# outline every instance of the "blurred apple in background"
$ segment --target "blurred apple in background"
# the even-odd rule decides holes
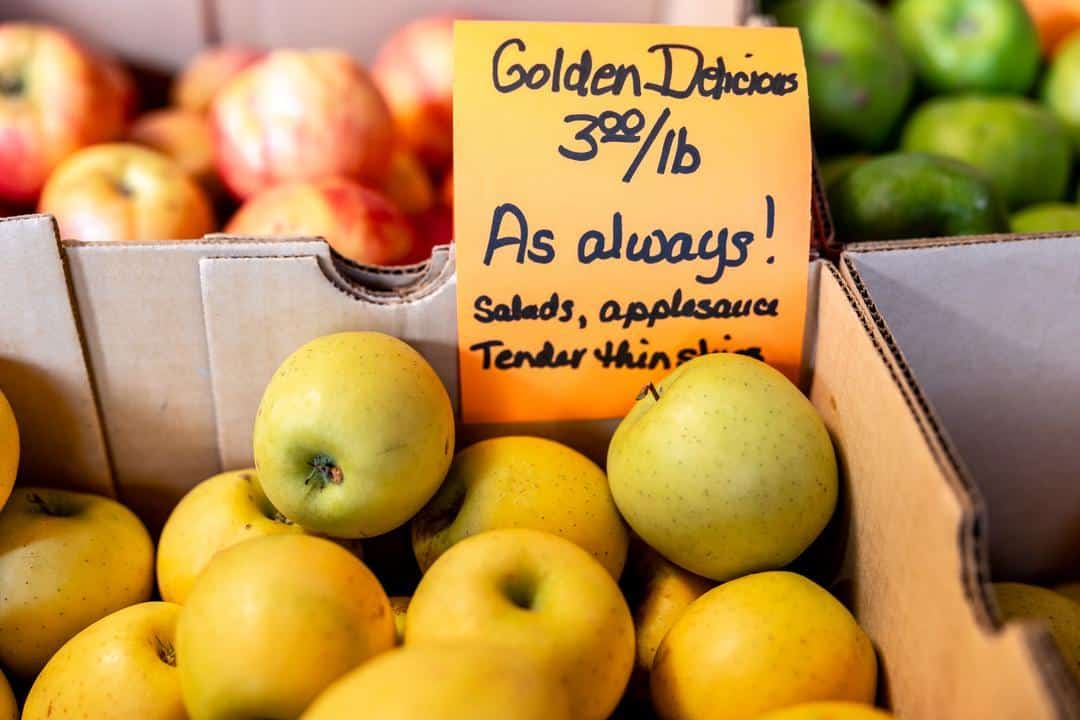
[[[423,165],[410,150],[397,146],[393,151],[387,176],[382,187],[385,194],[406,214],[413,215],[429,210],[435,202],[435,192],[432,181]]]
[[[386,103],[365,70],[345,53],[324,50],[307,52],[279,50],[237,74],[214,98],[211,110],[217,166],[228,188],[243,200],[264,189],[286,181],[318,180],[334,176],[346,177],[377,186],[387,177],[394,131]]]
[[[225,227],[227,234],[250,236],[321,236],[342,256],[358,263],[373,265],[398,265],[412,252],[415,241],[414,230],[403,214],[379,192],[342,178],[331,178],[315,182],[300,182],[278,185],[262,192],[247,201]]]
[[[445,15],[424,18],[403,26],[391,36],[380,50],[372,68],[372,73],[390,108],[399,140],[412,150],[432,171],[439,172],[448,167],[452,154],[452,98],[453,16]]]
[[[262,58],[266,54],[262,50],[240,46],[219,46],[206,49],[194,57],[182,71],[176,79],[171,90],[172,102],[177,107],[193,112],[204,113],[209,109],[215,95],[234,75]]]
[[[35,202],[50,173],[67,155],[84,146],[113,139],[122,133],[126,114],[132,105],[131,84],[125,73],[110,61],[100,60],[66,33],[44,25],[25,23],[0,23],[0,201],[17,206],[29,206]]]
[[[412,251],[400,264],[412,264],[422,262],[430,258],[433,247],[440,245],[450,245],[453,240],[453,221],[451,209],[441,205],[436,205],[427,211],[414,217],[413,222],[416,229],[416,242]]]
[[[130,143],[109,143],[80,150],[62,163],[51,176],[42,193],[38,211],[56,216],[63,237],[86,241],[137,241],[198,238],[215,229],[211,207],[203,190],[176,162],[161,153]]]
[[[445,174],[442,185],[440,189],[441,199],[444,204],[448,207],[453,207],[454,194],[453,181],[453,174],[452,169]]]
[[[222,189],[214,164],[213,143],[209,124],[204,114],[177,108],[167,108],[149,112],[137,117],[131,126],[128,139],[164,154],[172,159],[210,193],[215,194]]]

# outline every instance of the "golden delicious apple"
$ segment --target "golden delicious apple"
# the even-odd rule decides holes
[[[18,468],[20,453],[20,441],[17,423],[12,408],[5,395],[0,390],[0,510],[4,507],[14,485]]]
[[[843,702],[813,702],[794,706],[762,715],[758,720],[890,720],[895,716],[866,704]]]
[[[412,522],[413,547],[420,567],[426,571],[443,552],[460,540],[483,531],[500,528],[525,527],[546,531],[572,541],[590,553],[617,579],[622,571],[628,547],[628,532],[615,506],[603,471],[585,456],[560,443],[536,437],[516,436],[479,441],[456,455],[444,482],[435,496]]]
[[[250,538],[279,534],[304,534],[304,530],[289,521],[270,504],[258,483],[253,468],[218,474],[198,484],[182,498],[170,515],[162,530],[157,555],[157,576],[162,599],[183,605],[196,578],[219,551]]]
[[[533,660],[568,691],[576,719],[597,720],[610,716],[627,684],[634,660],[633,622],[621,592],[608,571],[584,550],[568,540],[538,530],[519,528],[487,531],[461,541],[441,556],[422,578],[410,604],[406,620],[406,647],[436,641],[464,644],[495,644]]]
[[[752,572],[783,567],[803,552],[825,527],[835,507],[838,487],[836,458],[828,433],[812,404],[781,373],[755,359],[735,354],[711,354],[691,360],[668,375],[652,393],[645,391],[615,432],[608,451],[608,475],[614,500],[630,527],[664,557],[692,572],[716,580],[726,580]]]
[[[1059,585],[1054,588],[1056,592],[1069,598],[1076,602],[1080,603],[1080,582],[1071,582]]]
[[[663,639],[655,658],[651,676],[652,702],[663,720],[751,720],[769,711],[811,701],[838,700],[873,703],[876,683],[876,660],[872,644],[846,608],[825,590],[804,577],[789,572],[775,571],[746,576],[716,587],[692,603]]]
[[[398,339],[377,332],[345,332],[317,338],[298,349],[277,369],[263,396],[254,426],[254,455],[260,483],[272,504],[291,520],[312,531],[336,537],[357,538],[383,534],[405,523],[433,496],[446,474],[454,448],[454,418],[450,399],[437,374],[418,352]]]
[[[407,611],[411,600],[411,596],[391,596],[389,599],[395,626],[395,637],[397,645],[402,645],[404,642],[405,624]]]
[[[32,487],[18,487],[0,514],[0,574],[3,590],[0,594],[0,664],[22,678],[31,678],[64,643],[89,625],[115,611],[149,599],[153,584],[153,546],[146,529],[132,512],[112,499],[89,494]]]
[[[637,648],[637,667],[645,671],[650,671],[658,647],[666,634],[691,603],[714,586],[714,582],[692,574],[668,561],[639,541],[631,546],[631,561],[628,567],[626,583],[635,625],[635,633]]]
[[[0,720],[19,720],[18,708],[14,694],[7,680],[2,671],[0,671]]]
[[[186,707],[194,720],[218,718],[295,718],[328,685],[369,658],[394,646],[394,624],[387,596],[372,573],[359,559],[329,540],[306,535],[271,535],[242,542],[217,554],[196,581],[179,617],[177,639],[181,688]]]
[[[565,690],[523,656],[479,644],[433,644],[403,646],[384,654],[340,679],[318,698],[303,716],[301,720],[352,720],[359,717],[386,720],[567,720],[573,717]]]
[[[1080,678],[1080,605],[1059,593],[1040,587],[1021,583],[1003,582],[993,584],[996,598],[1005,620],[1033,620],[1045,623],[1072,671]]]
[[[33,684],[24,707],[23,720],[46,720],[50,718],[90,717],[101,720],[138,718],[142,720],[184,720],[188,717],[181,698],[174,643],[174,637],[180,606],[165,602],[147,602],[128,607],[111,614],[89,626],[70,640],[51,658]]]

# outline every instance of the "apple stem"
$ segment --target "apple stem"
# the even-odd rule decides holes
[[[344,478],[342,470],[336,465],[331,457],[325,454],[318,454],[310,460],[308,464],[312,468],[305,480],[305,485],[313,481],[319,481],[323,487],[328,483],[338,485],[342,484]]]
[[[26,497],[29,503],[36,506],[42,514],[56,517],[60,517],[64,515],[59,509],[50,505],[47,500],[37,493],[31,493]]]
[[[652,396],[654,400],[659,400],[660,396],[659,392],[653,383],[650,382],[641,390],[636,399],[640,400],[644,398],[648,395]]]
[[[176,653],[173,645],[164,641],[159,637],[155,636],[157,655],[166,665],[176,667]]]

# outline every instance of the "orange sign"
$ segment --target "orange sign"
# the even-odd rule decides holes
[[[465,422],[506,422],[619,417],[627,411],[642,388],[698,354],[719,351],[757,355],[795,379],[799,371],[806,306],[811,208],[811,149],[805,71],[798,32],[779,28],[726,28],[463,21],[455,24],[454,161],[458,323],[462,411]]]

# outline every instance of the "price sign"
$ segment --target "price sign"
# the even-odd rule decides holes
[[[621,417],[642,388],[699,354],[736,351],[762,358],[796,380],[801,361],[811,226],[811,149],[805,72],[798,32],[781,28],[726,28],[463,21],[455,24],[455,228],[462,411],[465,422],[510,422]]]

